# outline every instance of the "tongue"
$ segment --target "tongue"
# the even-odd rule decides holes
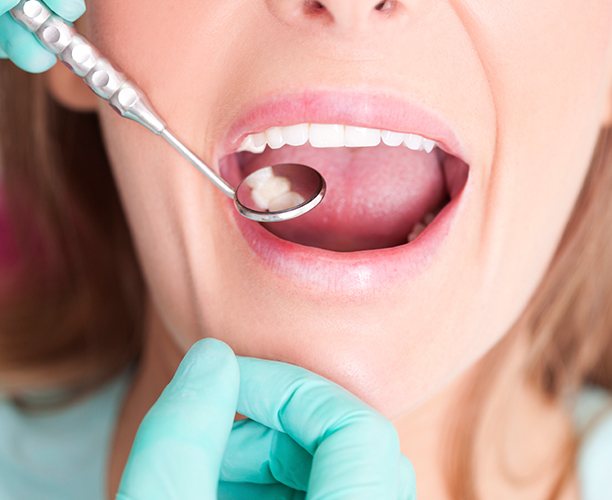
[[[447,200],[444,175],[435,153],[416,152],[404,147],[388,147],[384,145],[367,148],[314,148],[308,146],[286,147],[276,150],[267,149],[260,155],[242,154],[240,161],[244,175],[264,166],[282,163],[302,163],[317,169],[327,181],[327,194],[321,205],[309,213],[295,220],[278,223],[265,224],[266,228],[281,238],[305,245],[340,251],[353,251],[389,247],[404,244],[411,229],[425,214],[438,208]]]

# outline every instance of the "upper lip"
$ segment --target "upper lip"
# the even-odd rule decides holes
[[[399,97],[379,92],[363,92],[335,90],[309,91],[284,95],[277,95],[254,104],[238,117],[230,127],[218,148],[217,159],[236,151],[246,135],[263,131],[272,126],[285,126],[301,123],[335,123],[389,130],[408,133],[414,133],[436,141],[441,149],[469,164],[470,156],[464,144],[455,132],[456,128],[439,112],[410,97]]]

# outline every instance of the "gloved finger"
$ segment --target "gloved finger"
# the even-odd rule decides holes
[[[0,18],[0,48],[19,68],[32,73],[38,73],[46,71],[52,67],[56,61],[56,57],[48,51],[37,41],[33,35],[20,25],[6,12]]]
[[[293,490],[286,486],[278,483],[273,485],[263,484],[235,483],[220,482],[219,487],[218,496],[213,498],[217,500],[239,500],[252,499],[297,500],[305,500],[305,492]]]
[[[239,357],[240,375],[239,412],[271,428],[286,433],[314,456],[308,487],[309,498],[317,499],[338,498],[368,499],[375,498],[398,498],[400,484],[399,441],[396,430],[390,422],[355,396],[336,384],[302,368],[288,364],[252,358]]]
[[[7,12],[18,4],[20,0],[0,0],[0,15],[1,15]]]
[[[8,56],[0,47],[0,59],[4,59],[8,58]]]
[[[86,9],[85,0],[45,0],[46,5],[58,15],[63,18],[69,21],[75,21],[85,13]]]
[[[272,429],[250,419],[235,422],[228,441],[221,469],[220,480],[230,482],[241,482],[270,484],[281,483],[293,489],[306,491],[313,457],[286,434]]]
[[[416,478],[413,466],[409,460],[401,453],[400,458],[399,474],[400,480],[399,494],[398,498],[401,500],[416,500]]]
[[[239,371],[235,356],[230,348],[222,342],[214,339],[206,339],[195,343],[185,356],[172,380],[149,411],[139,427],[121,482],[117,499],[159,500],[171,498],[190,499],[216,498],[221,462],[234,418],[238,393]]]

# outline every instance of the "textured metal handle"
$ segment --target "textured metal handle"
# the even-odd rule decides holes
[[[143,92],[121,72],[99,53],[92,44],[79,34],[68,24],[49,10],[45,4],[38,0],[22,0],[10,12],[14,19],[34,34],[45,47],[59,58],[72,72],[78,76],[101,98],[106,101],[122,116],[138,122],[160,136],[167,126],[147,100]]]
[[[21,0],[10,12],[13,18],[36,36],[40,43],[57,56],[72,72],[78,76],[101,98],[106,101],[122,116],[136,121],[164,139],[227,196],[233,199],[235,195],[234,189],[170,132],[161,117],[157,114],[140,89],[101,55],[95,47],[63,20],[51,12],[44,3],[38,0]]]

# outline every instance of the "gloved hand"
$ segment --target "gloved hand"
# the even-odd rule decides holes
[[[196,343],[186,355],[173,378],[141,423],[122,478],[117,500],[151,500],[172,499],[189,500],[282,498],[337,499],[416,499],[414,472],[408,460],[400,453],[398,437],[391,423],[353,395],[334,383],[297,366],[252,358],[235,357],[228,345],[216,340],[206,339]],[[233,423],[236,410],[250,418]]]
[[[14,20],[8,12],[19,3],[19,0],[0,0],[0,58],[10,58],[19,68],[32,73],[38,73],[46,71],[56,63],[56,56],[43,47],[33,35]],[[68,21],[75,21],[86,11],[85,0],[45,0],[45,4],[54,12]]]

